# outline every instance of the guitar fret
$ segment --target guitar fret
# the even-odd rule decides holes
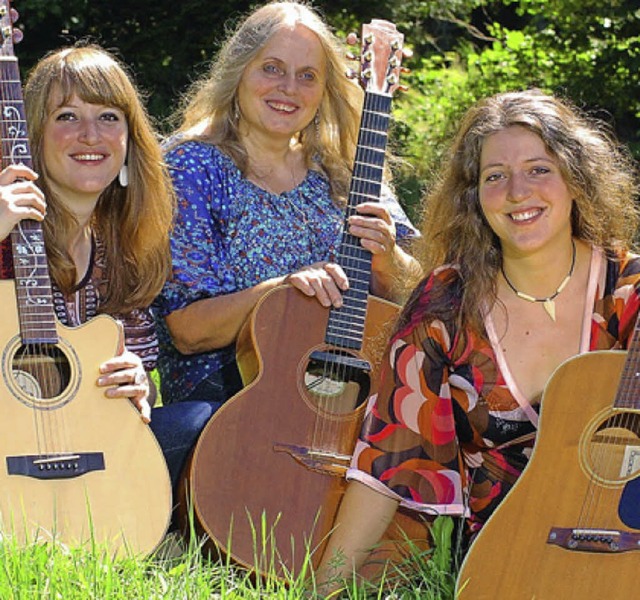
[[[48,271],[42,226],[39,222],[28,220],[19,222],[11,233],[12,251],[13,255],[20,331],[23,343],[58,343],[54,306],[51,299],[51,284]],[[3,81],[2,98],[0,105],[1,117],[0,121],[3,167],[19,162],[33,168],[27,132],[25,113],[17,59],[12,55],[0,62],[0,75]]]
[[[374,169],[380,169],[382,172],[382,168],[376,163],[369,161],[365,160],[361,160],[355,164],[353,171],[356,176],[360,174],[360,171],[364,171],[365,174],[370,171],[374,172]],[[367,178],[365,177],[359,177],[362,178]]]
[[[366,91],[358,138],[358,142],[350,186],[346,216],[356,213],[355,206],[366,201],[379,201],[382,187],[383,168],[388,137],[387,131],[390,119],[391,99],[389,95],[376,94]],[[362,247],[358,238],[350,234],[345,230],[342,237],[339,254],[337,261],[343,268],[350,282],[350,288],[344,292],[342,309],[331,309],[325,339],[326,343],[360,350],[362,345],[371,274],[371,253]]]

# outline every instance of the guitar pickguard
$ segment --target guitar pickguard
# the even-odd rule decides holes
[[[640,530],[640,476],[626,483],[620,499],[618,514],[622,522],[629,527]]]

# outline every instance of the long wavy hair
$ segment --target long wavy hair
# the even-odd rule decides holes
[[[483,308],[497,300],[497,276],[502,260],[501,243],[483,216],[478,193],[480,156],[484,140],[489,136],[512,126],[521,126],[538,135],[551,155],[557,160],[563,177],[574,198],[571,218],[573,236],[611,252],[632,250],[638,224],[638,211],[635,200],[638,193],[637,167],[626,148],[619,143],[606,123],[591,117],[568,101],[534,90],[498,94],[479,102],[466,113],[451,146],[442,171],[425,199],[421,228],[422,235],[414,251],[428,273],[443,263],[458,265],[462,283],[460,321],[481,331]]]
[[[174,199],[170,177],[164,163],[158,138],[137,90],[123,64],[110,53],[96,45],[87,44],[60,49],[46,56],[29,72],[24,91],[25,107],[35,169],[40,175],[38,182],[47,199],[47,217],[44,222],[44,235],[51,275],[60,289],[68,293],[73,290],[77,279],[74,263],[68,251],[70,237],[77,226],[77,220],[49,185],[47,166],[43,161],[43,133],[46,120],[53,109],[49,102],[53,92],[60,90],[63,105],[75,94],[85,102],[118,108],[125,114],[128,126],[128,141],[127,158],[129,185],[123,188],[116,179],[100,195],[92,217],[92,227],[105,246],[107,268],[101,313],[126,313],[149,305],[160,291],[170,271],[171,260],[168,241],[174,213]]]
[[[347,195],[356,144],[363,97],[363,91],[344,75],[348,68],[342,45],[319,15],[309,6],[295,1],[277,1],[264,5],[248,15],[230,35],[211,64],[208,73],[194,83],[172,121],[177,124],[178,141],[193,139],[213,143],[230,156],[241,170],[246,173],[248,162],[247,152],[240,140],[238,130],[239,115],[237,91],[245,69],[271,37],[279,31],[300,24],[313,32],[321,43],[327,62],[326,86],[316,119],[311,120],[296,136],[302,145],[307,167],[318,169],[325,173],[331,184],[332,196],[336,202],[343,202]]]

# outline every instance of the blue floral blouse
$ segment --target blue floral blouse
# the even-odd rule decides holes
[[[166,284],[154,307],[157,319],[160,348],[158,367],[161,377],[163,398],[170,402],[183,400],[206,378],[234,360],[234,347],[189,356],[179,353],[173,345],[163,317],[200,299],[233,293],[252,287],[264,280],[288,274],[316,262],[334,259],[340,243],[344,212],[330,197],[329,182],[320,172],[309,170],[303,182],[293,190],[277,195],[264,190],[245,178],[232,159],[210,144],[190,140],[170,150],[166,157],[178,199],[178,211],[171,242],[174,275]],[[389,196],[382,198],[396,222],[398,241],[415,235],[415,230],[395,199]]]

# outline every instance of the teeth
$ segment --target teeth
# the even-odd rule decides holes
[[[289,113],[294,112],[295,108],[289,105],[272,102],[268,103],[272,108]]]
[[[96,161],[104,159],[104,155],[100,154],[81,154],[80,155],[76,155],[73,157],[77,160],[86,161]]]
[[[517,213],[513,213],[509,216],[515,221],[524,221],[530,219],[534,217],[540,213],[540,209],[535,209],[531,210]]]

